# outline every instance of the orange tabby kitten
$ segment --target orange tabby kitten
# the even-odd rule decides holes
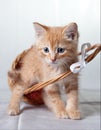
[[[70,23],[69,25],[62,27],[51,27],[39,24],[40,23],[34,23],[36,37],[36,41],[35,43],[23,57],[19,69],[13,69],[13,66],[8,76],[9,80],[9,84],[12,90],[12,95],[9,106],[9,110],[8,111],[9,115],[15,115],[19,114],[20,110],[20,101],[23,96],[24,92],[25,89],[36,83],[37,83],[51,79],[69,70],[70,65],[78,60],[77,55],[78,37],[78,28],[76,24],[77,23]],[[42,94],[44,102],[55,114],[58,118],[68,118],[68,117],[72,119],[80,119],[80,113],[78,109],[78,74],[71,74],[71,75],[64,79],[56,82],[44,88]],[[60,96],[60,87],[62,87],[65,86],[65,88],[67,95],[68,99],[66,107]],[[15,73],[14,75],[12,74]]]

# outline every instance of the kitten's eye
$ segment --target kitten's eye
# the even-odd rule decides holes
[[[60,47],[58,48],[57,49],[58,54],[59,53],[63,53],[65,50],[65,49]]]
[[[48,47],[46,47],[43,49],[45,53],[48,53],[49,51]]]

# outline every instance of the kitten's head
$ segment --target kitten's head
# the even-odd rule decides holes
[[[78,28],[76,23],[70,23],[69,25],[62,27],[51,27],[39,24],[40,23],[34,23],[36,38],[36,45],[38,49],[38,53],[39,52],[41,57],[42,57],[44,61],[50,65],[61,65],[70,62],[74,62],[73,59],[74,61],[77,57],[77,51],[78,35]]]

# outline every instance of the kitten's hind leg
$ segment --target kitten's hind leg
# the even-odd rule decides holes
[[[8,114],[14,116],[12,115],[16,115],[20,113],[20,102],[24,92],[25,88],[25,87],[18,85],[17,85],[13,88],[12,93],[11,100],[10,101],[8,109]]]
[[[46,105],[47,106],[56,114],[56,117],[61,118],[68,118],[68,117],[67,113],[65,109],[65,105],[63,101],[61,99],[58,89],[58,87],[53,86],[49,85],[51,86],[46,87],[45,91],[43,93],[43,98]]]

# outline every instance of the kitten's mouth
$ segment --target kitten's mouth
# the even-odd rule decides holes
[[[48,64],[53,65],[57,65],[57,62],[55,61],[51,61],[49,62],[48,63]]]
[[[46,60],[46,62],[50,65],[57,65],[58,63],[55,59],[55,61],[50,60]]]
[[[51,60],[50,65],[56,65],[59,64],[55,61],[52,61]]]
[[[55,62],[51,62],[51,64],[58,64]]]

